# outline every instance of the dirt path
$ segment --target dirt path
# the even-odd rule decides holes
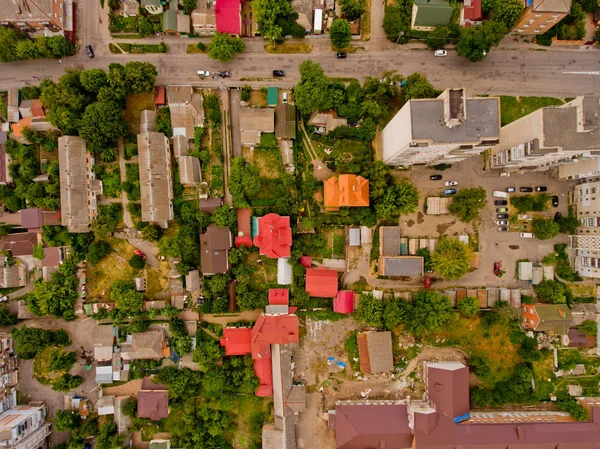
[[[403,373],[404,378],[408,377],[417,367],[421,361],[459,361],[466,362],[469,358],[462,349],[454,348],[425,347],[418,356],[410,361]]]
[[[224,326],[228,323],[232,322],[241,321],[256,321],[262,312],[262,310],[255,310],[253,311],[244,311],[238,314],[234,314],[225,316],[216,316],[212,314],[205,314],[201,315],[201,320],[211,323],[220,324]]]
[[[319,160],[316,152],[313,147],[307,132],[301,119],[299,123],[300,128],[304,135],[304,145],[308,152],[311,158],[311,162],[315,178],[323,181],[330,178],[331,176],[335,175],[323,162]]]
[[[134,396],[137,400],[137,395],[142,385],[142,379],[136,379],[128,382],[122,385],[111,387],[105,387],[103,390],[104,395],[127,396]]]
[[[121,182],[126,182],[126,166],[124,152],[124,139],[120,138],[118,141],[118,151],[120,174],[120,178]],[[127,197],[127,193],[125,191],[121,191],[121,198],[123,209],[123,217],[126,228],[133,228],[134,226],[129,210],[127,208],[129,201]]]

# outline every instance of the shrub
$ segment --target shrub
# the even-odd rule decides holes
[[[133,268],[137,270],[142,270],[145,266],[146,262],[145,258],[139,255],[135,254],[129,259],[129,265]]]

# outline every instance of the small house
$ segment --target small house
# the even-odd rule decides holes
[[[338,288],[338,275],[337,271],[324,268],[306,268],[306,290],[311,297],[321,297],[334,298],[337,296]]]
[[[358,348],[359,352],[360,368],[361,372],[369,374],[372,373],[381,373],[393,370],[394,366],[393,359],[392,343],[391,332],[362,332],[357,335]]]
[[[522,307],[523,312],[522,323],[525,328],[535,331],[552,333],[556,335],[567,335],[569,327],[572,323],[572,317],[571,312],[566,304],[527,304]]]

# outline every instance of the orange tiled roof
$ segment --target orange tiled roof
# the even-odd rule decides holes
[[[26,127],[31,128],[32,118],[25,118],[20,120],[16,123],[12,124],[12,132],[15,138],[16,137],[21,137],[23,134],[23,129]]]
[[[325,207],[336,209],[340,207],[365,206],[369,206],[369,181],[362,177],[351,174],[343,174],[338,177],[333,177],[324,182],[324,199]]]

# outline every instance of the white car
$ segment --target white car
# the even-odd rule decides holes
[[[439,57],[443,57],[447,56],[447,51],[442,49],[443,50],[435,50],[434,52],[434,56]]]
[[[456,186],[458,185],[458,181],[447,181],[443,184],[448,187],[452,186]]]
[[[508,225],[508,221],[506,220],[500,220],[495,222],[496,224],[496,225],[500,226],[504,226]]]
[[[206,77],[210,76],[210,71],[200,70],[196,72],[199,77]]]
[[[4,296],[0,297],[0,302],[4,302],[8,301],[9,297],[8,299],[8,296]]]

